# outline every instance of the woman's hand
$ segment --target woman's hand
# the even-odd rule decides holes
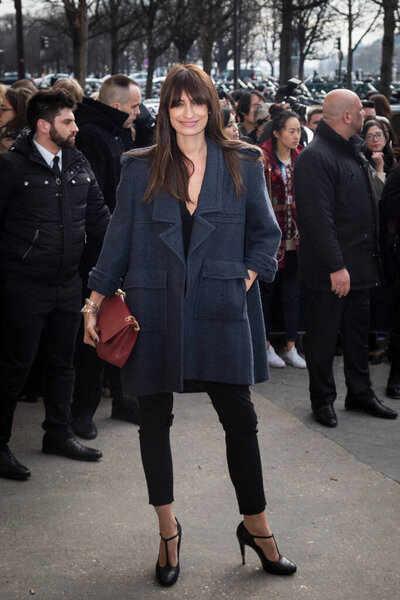
[[[84,343],[95,347],[99,340],[98,338],[98,334],[95,328],[97,323],[97,314],[92,314],[84,313]]]
[[[258,275],[259,274],[251,270],[248,270],[249,278],[251,279],[245,279],[246,291],[247,293],[248,291],[254,282]]]
[[[375,165],[376,171],[378,173],[383,173],[384,171],[384,156],[382,152],[373,152],[371,157]]]
[[[83,313],[84,317],[84,343],[95,347],[99,340],[98,338],[98,334],[96,330],[97,320],[97,313],[102,302],[105,296],[94,291],[91,292],[90,299],[86,299]],[[90,312],[86,312],[87,308]]]

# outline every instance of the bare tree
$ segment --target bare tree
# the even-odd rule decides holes
[[[376,11],[372,13],[368,10],[368,6],[365,0],[346,0],[344,8],[332,5],[332,9],[346,21],[347,25],[348,40],[347,71],[346,88],[352,89],[353,54],[361,42],[370,31],[375,27],[382,10],[382,6],[378,6]],[[364,28],[363,32],[354,44],[354,31],[357,26],[357,29]]]
[[[197,10],[196,11],[197,0],[184,0],[177,16],[177,21],[173,38],[173,42],[178,52],[179,62],[185,62],[189,52],[194,42],[198,39],[200,32],[200,28]]]
[[[111,73],[116,74],[119,69],[119,59],[130,43],[143,37],[143,33],[136,23],[136,4],[134,0],[97,0],[94,13],[91,19],[90,24],[91,36],[104,34],[109,35],[111,59],[110,63],[111,67]]]
[[[399,4],[398,0],[373,0],[375,4],[383,8],[383,27],[382,50],[380,73],[380,93],[384,94],[387,98],[390,98],[390,86],[392,79],[392,68],[394,52],[394,36],[396,25],[396,11],[398,10]]]
[[[280,43],[280,71],[279,78],[282,85],[286,81],[293,76],[292,57],[292,47],[294,35],[294,21],[297,14],[300,20],[302,14],[306,11],[317,8],[326,3],[326,0],[269,0],[268,5],[271,9],[276,11],[279,15],[281,24]]]
[[[299,56],[298,78],[304,80],[304,64],[306,59],[311,57],[314,53],[316,45],[327,40],[328,33],[326,31],[326,26],[330,18],[329,4],[328,0],[320,3],[320,5],[301,9],[301,5],[308,3],[303,0],[299,0],[299,10],[295,11],[294,18],[294,33],[298,42]]]
[[[202,56],[203,68],[206,73],[210,74],[212,67],[212,58],[214,45],[217,39],[225,35],[226,31],[232,26],[231,18],[233,14],[233,2],[230,0],[205,0],[197,4],[197,13],[200,26],[200,35],[202,46]]]
[[[46,0],[46,3],[55,7],[63,6],[68,24],[69,35],[72,41],[73,51],[73,56],[74,76],[84,87],[87,70],[88,38],[89,11],[93,5],[93,0]]]

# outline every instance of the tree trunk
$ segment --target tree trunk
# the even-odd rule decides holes
[[[292,77],[292,60],[291,56],[292,48],[292,33],[293,11],[293,0],[283,0],[282,21],[282,26],[280,38],[280,70],[279,79],[282,86],[285,82]]]
[[[73,45],[74,71],[74,76],[84,89],[87,69],[88,35],[88,24],[87,5],[86,0],[79,0],[78,5],[68,0],[63,0],[67,19],[71,30],[71,34]]]
[[[207,74],[211,75],[212,63],[212,52],[215,39],[215,31],[209,27],[202,26],[200,32],[201,30],[202,52],[202,57],[203,69]]]
[[[392,78],[392,68],[394,48],[395,15],[395,13],[398,4],[398,0],[383,0],[384,18],[384,33],[382,41],[382,52],[380,72],[380,84],[379,91],[389,99],[390,97],[390,86]]]
[[[111,74],[115,74],[119,72],[118,65],[119,54],[118,41],[118,32],[114,27],[110,32],[111,54]]]
[[[179,62],[183,63],[187,60],[187,56],[194,42],[194,39],[183,38],[179,38],[174,40],[174,44],[178,51],[178,54]]]
[[[352,80],[353,58],[352,35],[353,31],[353,20],[352,7],[351,0],[348,0],[348,49],[347,66],[347,70],[346,85],[347,89],[352,90]]]
[[[304,65],[306,57],[306,47],[305,32],[304,28],[300,22],[297,33],[297,38],[299,50],[298,76],[299,79],[302,80],[304,79]]]
[[[149,51],[148,59],[147,78],[146,82],[145,95],[146,98],[151,98],[153,94],[153,79],[155,68],[156,56],[155,56],[150,52]]]

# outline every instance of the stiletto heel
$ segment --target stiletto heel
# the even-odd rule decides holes
[[[243,521],[238,525],[236,533],[242,556],[242,564],[245,564],[245,545],[249,546],[254,549],[259,557],[265,571],[275,574],[284,575],[290,575],[296,572],[297,568],[296,565],[280,554],[274,537],[273,535],[267,536],[252,536],[246,528]],[[267,559],[260,546],[255,543],[254,539],[273,539],[275,544],[276,549],[279,555],[279,559],[276,561],[271,561]]]
[[[240,548],[242,559],[242,563],[244,566],[245,562],[245,545],[239,542]]]
[[[180,570],[179,559],[181,539],[182,537],[182,530],[179,522],[176,519],[177,527],[177,533],[173,536],[169,538],[164,538],[160,532],[160,536],[163,541],[165,545],[166,555],[166,565],[162,567],[159,563],[159,559],[157,559],[156,568],[156,577],[158,582],[162,585],[166,587],[173,586],[171,585],[175,584],[179,576]],[[169,562],[168,546],[168,542],[176,538],[178,537],[178,549],[177,547],[178,562],[176,566],[171,566]]]

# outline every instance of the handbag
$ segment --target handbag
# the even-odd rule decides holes
[[[125,292],[118,289],[114,296],[104,298],[101,304],[97,317],[97,321],[96,330],[99,336],[99,340],[96,346],[97,355],[103,360],[119,367],[124,366],[136,342],[137,336],[140,329],[139,325],[135,318],[131,314],[128,306],[125,301]]]

